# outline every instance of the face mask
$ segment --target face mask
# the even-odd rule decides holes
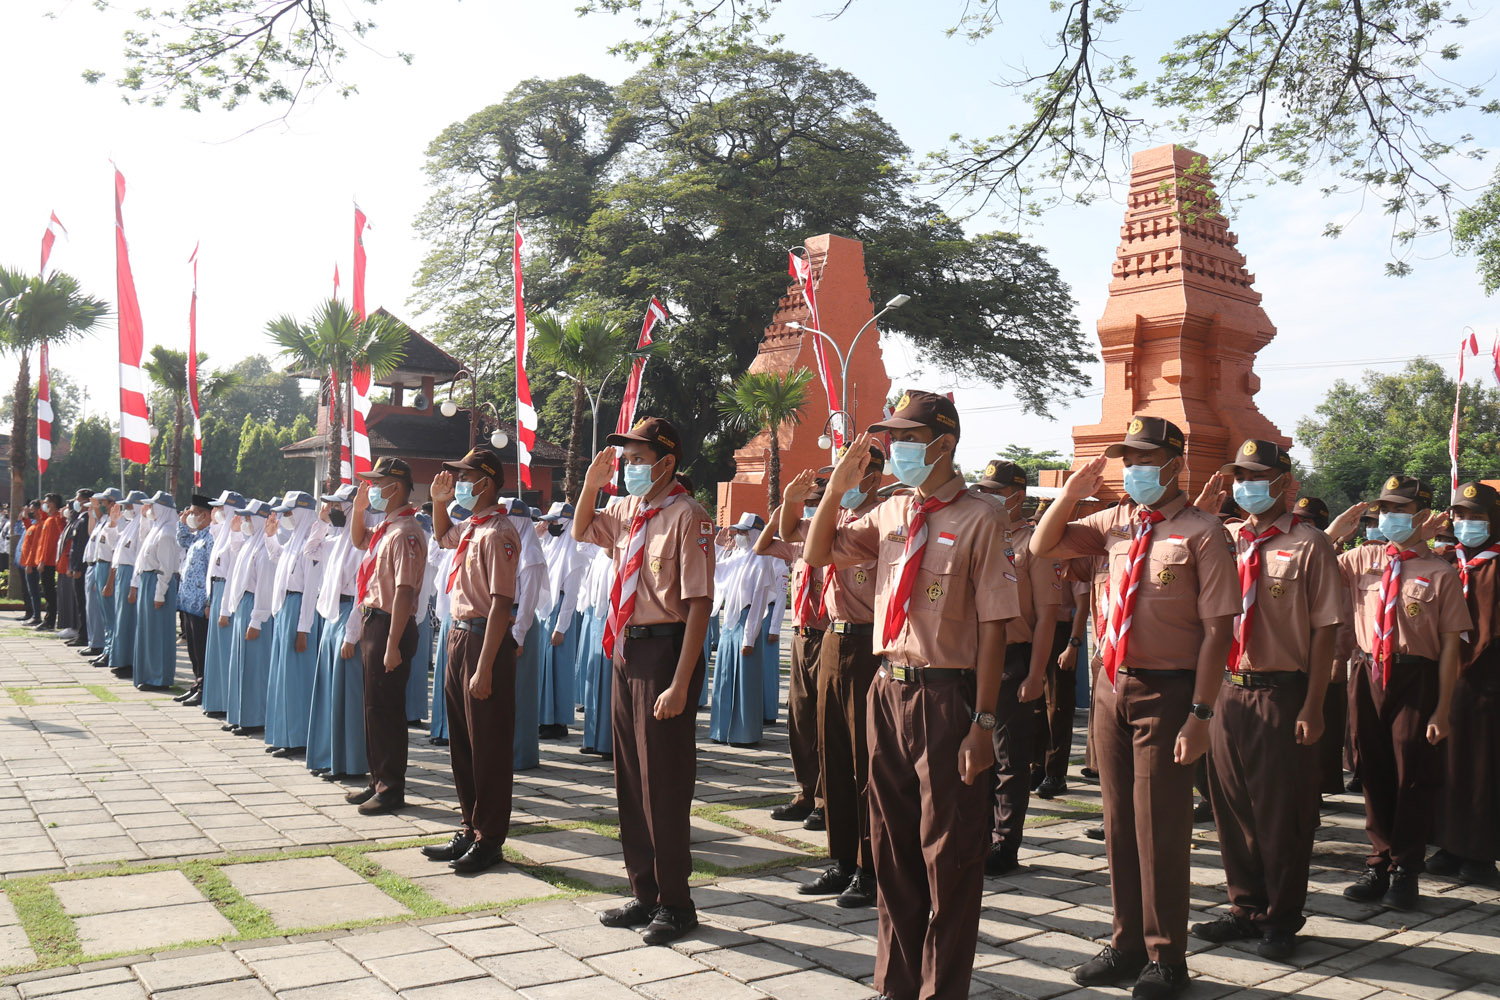
[[[329,523],[336,527],[344,527],[347,520],[347,515],[341,508],[333,508],[328,513]]]
[[[1460,545],[1467,549],[1474,549],[1480,547],[1489,538],[1491,527],[1488,521],[1474,520],[1454,520],[1453,525],[1453,531]]]
[[[1245,481],[1233,483],[1233,494],[1235,503],[1249,514],[1254,515],[1264,512],[1274,504],[1276,497],[1270,492],[1270,481]]]
[[[817,507],[815,506],[804,506],[803,511],[803,518],[810,521],[816,513]]]
[[[134,519],[135,513],[133,509],[127,508],[122,511],[121,519],[128,522]]]
[[[893,475],[905,485],[913,487],[920,486],[928,477],[937,462],[925,462],[929,445],[928,443],[902,441],[892,443],[890,458],[890,462]]]
[[[187,522],[189,527],[195,532],[201,530],[207,526],[209,522],[208,515],[195,514],[188,517]]]
[[[1123,475],[1123,484],[1126,491],[1135,503],[1142,506],[1149,506],[1159,501],[1166,491],[1166,487],[1161,482],[1161,476],[1164,466],[1135,465],[1124,468]]]
[[[248,519],[242,522],[240,530],[245,536],[253,536],[254,532],[254,525],[251,520]]]
[[[370,507],[374,510],[382,512],[387,510],[388,500],[383,494],[383,490],[379,487],[371,487],[368,492],[368,498]]]
[[[548,531],[551,536],[558,537],[562,535],[565,527],[563,524],[554,522],[548,525]]]
[[[1386,541],[1386,537],[1376,525],[1369,525],[1365,531],[1365,537],[1367,541],[1376,542],[1382,542]]]
[[[626,466],[624,470],[624,480],[627,492],[632,496],[645,497],[650,493],[656,482],[652,474],[655,464],[651,465],[636,464]]]
[[[474,499],[474,483],[461,481],[454,484],[454,494],[455,500],[464,506],[472,508]]]
[[[82,505],[80,501],[76,500],[72,502],[72,508],[75,512],[80,513],[82,512]]]
[[[1389,542],[1398,545],[1403,544],[1414,532],[1413,515],[1409,513],[1383,512],[1379,515],[1379,530]]]
[[[747,535],[741,534],[735,536],[734,541],[736,548],[743,550],[748,550],[751,546],[750,540]]]
[[[841,498],[840,505],[845,509],[855,509],[864,503],[867,497],[866,492],[856,486],[846,491]]]

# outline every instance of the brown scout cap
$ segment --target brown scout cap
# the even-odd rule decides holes
[[[382,457],[376,460],[371,471],[356,474],[360,479],[371,480],[386,478],[395,478],[404,480],[409,487],[414,482],[409,464],[405,460],[389,457]]]
[[[955,404],[944,395],[920,390],[907,390],[901,396],[891,417],[869,426],[868,431],[912,430],[921,427],[930,427],[937,434],[951,433],[958,438],[960,431],[959,419]]]
[[[1176,425],[1162,418],[1146,416],[1135,416],[1128,426],[1123,442],[1107,447],[1104,454],[1110,458],[1120,458],[1128,447],[1146,450],[1162,448],[1180,455],[1184,452],[1184,436]]]
[[[1431,504],[1432,491],[1420,478],[1397,475],[1392,475],[1385,481],[1382,492],[1376,502],[1392,502],[1402,504],[1416,502],[1421,505]]]
[[[1024,470],[1013,462],[1000,459],[993,459],[986,465],[983,476],[977,481],[976,485],[991,488],[1001,488],[1015,486],[1026,488],[1029,481]]]
[[[499,456],[493,450],[482,448],[474,448],[458,462],[443,462],[443,468],[455,471],[477,471],[491,478],[498,486],[504,483],[504,466]]]
[[[1463,508],[1487,514],[1493,514],[1500,503],[1500,495],[1493,487],[1478,481],[1463,484],[1455,491],[1450,506],[1454,508]]]
[[[1219,470],[1222,474],[1230,474],[1236,469],[1258,472],[1273,471],[1285,473],[1291,471],[1291,457],[1286,451],[1274,442],[1256,439],[1249,439],[1244,442],[1233,459]]]
[[[1303,496],[1297,500],[1294,510],[1296,516],[1311,521],[1320,528],[1326,528],[1330,519],[1330,513],[1325,502],[1321,498]]]
[[[623,445],[630,442],[641,442],[665,449],[666,453],[675,457],[680,466],[683,460],[681,438],[676,429],[666,419],[655,417],[647,417],[639,420],[633,425],[629,432],[624,434],[614,433],[607,436],[606,443],[612,445]]]

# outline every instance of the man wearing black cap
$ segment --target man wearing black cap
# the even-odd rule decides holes
[[[602,924],[616,927],[646,926],[642,940],[655,946],[670,943],[698,926],[687,880],[691,874],[690,811],[696,773],[695,715],[688,707],[697,704],[705,673],[703,649],[714,586],[713,521],[677,478],[683,455],[680,435],[667,420],[649,417],[638,421],[627,434],[610,434],[607,444],[620,447],[627,498],[615,500],[600,513],[583,503],[573,522],[573,538],[613,550],[617,564],[603,646],[614,663],[612,706],[615,747],[615,778],[622,848],[634,899],[625,906],[599,914]],[[597,454],[587,472],[581,495],[592,498],[609,481],[615,464],[612,447]]]
[[[1438,744],[1448,737],[1450,711],[1461,654],[1461,634],[1474,628],[1457,572],[1423,544],[1435,527],[1430,508],[1433,493],[1421,479],[1396,474],[1388,478],[1378,499],[1380,530],[1388,544],[1362,546],[1339,555],[1341,569],[1355,596],[1355,623],[1359,645],[1371,658],[1369,682],[1356,687],[1356,740],[1366,808],[1366,828],[1371,844],[1365,873],[1343,893],[1358,902],[1379,902],[1398,910],[1416,906],[1426,844],[1431,841],[1443,760]],[[1348,537],[1366,506],[1360,502],[1332,521],[1326,533],[1337,543]]]
[[[1317,743],[1319,761],[1319,789],[1322,796],[1339,794],[1344,791],[1343,766],[1348,726],[1348,662],[1355,646],[1352,604],[1348,590],[1340,575],[1338,586],[1343,609],[1342,619],[1335,635],[1332,664],[1328,687],[1323,700],[1324,731]],[[1317,497],[1299,496],[1293,509],[1298,519],[1324,533],[1332,519],[1325,502]]]
[[[193,493],[189,505],[178,515],[177,542],[184,551],[177,604],[194,680],[188,691],[174,700],[191,707],[202,705],[202,700],[208,628],[209,592],[209,562],[215,540],[211,532],[212,498]]]
[[[877,891],[878,922],[875,987],[885,998],[959,1000],[968,997],[980,916],[995,722],[1008,624],[1019,615],[1016,576],[1004,542],[1005,523],[991,502],[968,492],[953,463],[961,425],[951,399],[915,389],[902,395],[893,415],[856,439],[831,473],[825,495],[807,529],[806,557],[812,565],[876,563],[875,651],[882,659],[869,695],[870,778],[869,805]],[[839,525],[839,498],[867,476],[873,432],[890,431],[892,472],[912,491],[898,493],[855,521]]]
[[[89,640],[85,588],[85,553],[92,526],[92,520],[90,516],[92,491],[87,489],[78,489],[71,503],[73,511],[63,535],[63,543],[69,553],[66,565],[58,567],[66,576],[71,598],[71,615],[64,632],[58,638],[66,638],[68,646],[88,646]]]
[[[1061,495],[1043,516],[1029,545],[1041,557],[1103,556],[1109,559],[1109,608],[1095,708],[1099,718],[1092,723],[1103,803],[1114,917],[1112,943],[1073,973],[1080,986],[1103,986],[1135,977],[1135,1000],[1164,1000],[1188,986],[1186,955],[1194,765],[1205,751],[1241,595],[1234,564],[1219,519],[1190,505],[1181,488],[1185,441],[1178,427],[1159,417],[1139,416],[1130,421],[1124,438],[1066,480]],[[1078,503],[1103,488],[1105,463],[1110,457],[1124,460],[1123,485],[1131,501],[1071,522]]]

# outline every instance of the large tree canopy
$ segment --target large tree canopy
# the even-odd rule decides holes
[[[511,224],[517,214],[526,237],[526,296],[532,309],[583,309],[633,328],[652,294],[666,300],[674,317],[647,370],[644,408],[672,418],[690,441],[705,441],[709,463],[695,468],[715,479],[735,442],[716,438],[719,420],[703,401],[714,399],[752,360],[777,300],[785,293],[787,248],[829,231],[863,240],[872,296],[880,302],[901,291],[914,297],[908,306],[887,316],[886,328],[906,334],[932,364],[954,374],[1006,386],[1033,412],[1086,381],[1078,365],[1092,357],[1080,332],[1069,291],[1040,250],[1008,232],[967,237],[957,222],[917,196],[901,139],[873,110],[873,93],[850,74],[826,68],[809,56],[745,47],[727,56],[683,59],[638,75],[615,88],[584,77],[525,82],[502,102],[448,128],[429,148],[429,169],[436,191],[418,224],[434,246],[418,277],[418,304],[437,310],[436,336],[498,387],[511,378],[510,356],[494,347],[511,327]],[[533,386],[540,401],[562,387],[548,372],[535,372]]]

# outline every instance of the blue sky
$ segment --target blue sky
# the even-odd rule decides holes
[[[199,342],[217,364],[270,349],[261,332],[267,320],[284,312],[302,315],[329,290],[334,261],[349,281],[352,202],[356,197],[371,219],[369,300],[421,323],[405,306],[424,248],[409,224],[427,198],[422,152],[443,127],[498,99],[523,78],[585,73],[616,82],[638,68],[605,52],[631,26],[623,19],[574,16],[572,0],[386,0],[367,11],[380,26],[352,58],[361,93],[345,100],[327,92],[283,122],[264,125],[266,110],[251,105],[232,115],[126,106],[112,86],[84,84],[81,69],[116,66],[123,14],[97,12],[87,0],[28,0],[0,5],[0,79],[8,95],[6,156],[0,160],[0,260],[33,269],[48,210],[56,210],[72,235],[53,252],[55,265],[78,275],[90,290],[114,300],[110,157],[129,180],[126,220],[149,344],[185,347],[192,245],[201,239]],[[1274,187],[1235,207],[1230,220],[1279,336],[1261,353],[1261,409],[1288,434],[1337,378],[1358,378],[1366,360],[1432,354],[1449,364],[1463,327],[1473,325],[1486,347],[1500,325],[1500,310],[1482,295],[1470,261],[1443,255],[1419,262],[1415,277],[1384,278],[1389,231],[1386,219],[1351,199],[1324,200],[1313,186]],[[1049,18],[1041,2],[1007,21],[1002,33],[977,43],[945,37],[943,29],[963,4],[861,0],[838,21],[819,16],[834,0],[796,0],[775,22],[787,45],[854,73],[877,93],[877,108],[918,154],[941,147],[950,133],[989,134],[1016,115],[1016,100],[994,81],[1047,58],[1041,44]],[[1070,451],[1070,426],[1098,421],[1097,396],[1055,408],[1053,420],[1020,413],[1003,388],[951,383],[902,342],[885,341],[886,365],[896,383],[954,389],[967,430],[958,457],[968,467],[981,465],[1001,442]],[[1090,338],[1103,308],[1123,207],[1107,197],[1087,207],[1061,206],[1028,223],[1026,235],[1045,246],[1078,300],[1078,318]],[[1154,2],[1119,29],[1114,45],[1145,60],[1155,57],[1166,31],[1176,35],[1228,5]],[[108,333],[90,343],[54,350],[52,363],[85,383],[92,409],[113,409],[116,382],[113,339]],[[1462,37],[1472,75],[1500,57],[1500,29],[1493,14],[1477,7],[1478,18]],[[1480,142],[1500,146],[1496,123],[1480,122]],[[1348,224],[1340,241],[1320,236],[1328,220]],[[0,361],[0,384],[10,384],[15,367]],[[417,54],[410,68],[393,57],[397,49]],[[1004,228],[1005,221],[980,218],[974,228]],[[1467,178],[1482,181],[1491,168],[1480,165]],[[900,289],[872,289],[881,302]]]

